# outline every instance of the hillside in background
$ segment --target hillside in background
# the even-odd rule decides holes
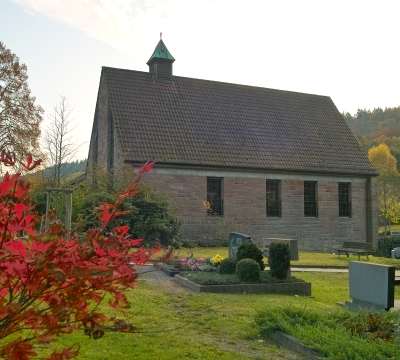
[[[400,170],[400,106],[393,108],[387,108],[384,110],[380,108],[377,108],[373,110],[359,109],[353,117],[350,113],[342,113],[343,117],[353,133],[357,138],[362,147],[366,152],[373,147],[383,143],[388,145],[392,155],[396,157],[397,161],[398,170]]]
[[[78,160],[72,162],[62,163],[61,168],[61,174],[63,179],[66,179],[71,180],[75,177],[79,176],[80,175],[86,171],[87,159],[86,159],[78,161]],[[44,176],[46,177],[50,177],[53,171],[53,167],[48,167],[44,169]]]

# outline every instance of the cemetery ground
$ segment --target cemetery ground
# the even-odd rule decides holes
[[[127,291],[127,296],[131,303],[131,308],[126,311],[124,319],[137,326],[137,333],[129,334],[112,332],[97,340],[90,339],[80,331],[60,338],[55,345],[60,347],[75,344],[81,345],[79,358],[83,359],[104,360],[117,358],[122,359],[250,359],[306,359],[300,355],[278,346],[266,336],[260,336],[260,330],[255,324],[256,317],[259,312],[272,307],[290,306],[301,309],[307,309],[317,313],[334,313],[345,311],[335,303],[349,298],[348,273],[306,273],[296,274],[299,278],[312,283],[312,297],[256,294],[223,294],[195,293],[179,286],[172,279],[159,271],[142,275],[136,287]],[[301,264],[319,266],[329,259],[329,264],[346,265],[348,261],[347,257],[341,257],[340,262],[337,255],[300,252],[300,261],[292,263],[292,267]],[[216,255],[227,256],[228,248],[193,248],[194,257],[210,257]],[[122,317],[120,312],[111,309],[106,305],[101,305],[106,314]],[[395,298],[400,299],[400,286],[396,286]],[[51,353],[44,345],[40,356]],[[182,249],[178,257],[185,257],[188,249]],[[141,271],[146,272],[154,269],[146,266]],[[380,258],[373,257],[369,262],[377,262]]]
[[[358,261],[358,255],[351,255],[348,257],[343,253],[339,259],[338,253],[322,253],[299,251],[299,261],[291,261],[291,268],[296,268],[297,266],[324,267],[347,267],[349,261]],[[195,248],[193,252],[193,258],[211,258],[218,254],[225,258],[228,257],[228,247],[202,248]],[[360,255],[360,261],[362,261],[385,265],[395,266],[397,270],[400,270],[400,261],[387,258],[373,256],[369,255],[369,260],[367,260],[366,256]],[[180,258],[191,256],[191,249],[182,248],[178,250],[178,252]],[[264,257],[264,262],[266,265],[268,261]]]

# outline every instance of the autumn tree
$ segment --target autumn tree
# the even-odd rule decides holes
[[[398,220],[398,204],[400,200],[400,177],[397,168],[397,160],[390,152],[389,147],[383,143],[376,147],[370,149],[368,153],[369,160],[379,173],[378,184],[378,200],[380,212],[384,219],[385,233],[387,229],[387,220]]]
[[[38,140],[41,134],[40,127],[43,110],[39,105],[35,105],[35,98],[31,94],[28,84],[27,68],[25,64],[20,64],[19,58],[8,49],[0,41],[0,150],[7,149],[15,152],[23,156],[29,153],[39,155],[39,145]]]

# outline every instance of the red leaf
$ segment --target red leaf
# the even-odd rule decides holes
[[[33,350],[33,346],[31,343],[23,342],[22,338],[18,338],[18,339],[11,342],[5,345],[1,350],[2,356],[8,360],[29,360],[29,358],[36,356],[36,352]]]
[[[54,351],[48,359],[49,360],[65,360],[73,358],[79,355],[79,348],[75,350],[73,346],[71,346],[71,347],[63,349],[63,350],[61,353],[55,352]]]
[[[15,153],[8,151],[3,150],[1,153],[1,156],[0,161],[2,162],[7,166],[14,166],[14,165],[16,161],[16,157]]]
[[[139,174],[146,172],[147,172],[153,168],[154,164],[154,162],[146,162],[146,163],[140,166],[139,170]]]
[[[39,165],[41,164],[42,160],[40,159],[36,161],[32,164],[33,158],[32,160],[32,155],[30,154],[27,159],[27,164],[25,164],[22,162],[21,161],[21,165],[29,171],[33,170],[35,168]]]
[[[23,215],[24,212],[30,207],[22,203],[17,203],[14,208],[17,215],[19,219],[21,219]]]

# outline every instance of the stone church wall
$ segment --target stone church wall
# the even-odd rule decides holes
[[[174,213],[183,222],[182,237],[189,240],[227,239],[229,232],[233,231],[250,235],[254,241],[260,242],[264,239],[273,237],[297,239],[301,250],[332,251],[334,246],[342,245],[344,241],[352,241],[367,242],[366,187],[366,178],[344,176],[291,174],[287,173],[273,173],[178,169],[159,168],[155,167],[151,172],[145,174],[143,180],[169,196]],[[207,176],[223,177],[224,216],[207,216],[206,209],[203,203],[207,198]],[[266,216],[266,179],[281,180],[282,216],[278,218]],[[318,217],[304,217],[304,195],[303,191],[304,181],[318,181]],[[338,182],[351,182],[352,218],[339,217],[338,190]],[[378,233],[376,195],[376,178],[372,180],[373,225],[373,242],[376,247]]]

